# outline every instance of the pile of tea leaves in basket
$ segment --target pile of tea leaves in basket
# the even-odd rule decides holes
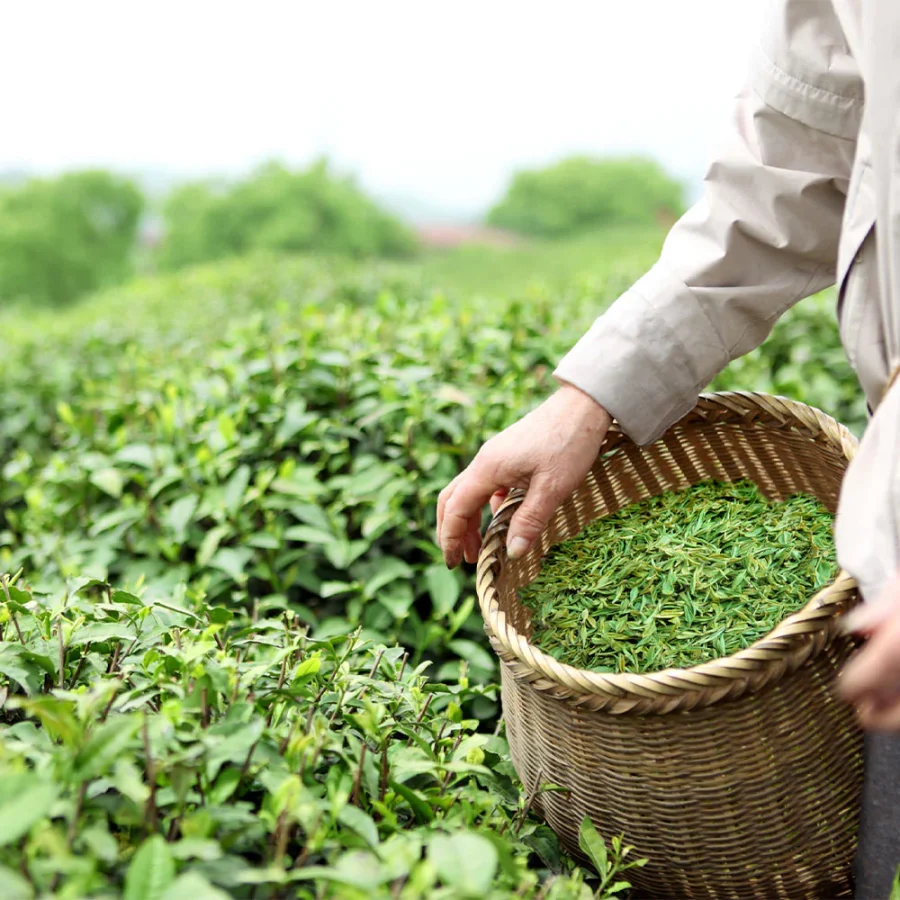
[[[837,574],[831,515],[815,497],[798,494],[782,502],[768,501],[751,481],[731,483],[706,482],[629,505],[618,512],[594,521],[573,538],[550,549],[537,580],[519,592],[521,602],[533,612],[533,644],[562,662],[584,669],[608,672],[647,672],[692,666],[737,652],[769,633],[780,621],[803,606],[815,591],[825,586]]]

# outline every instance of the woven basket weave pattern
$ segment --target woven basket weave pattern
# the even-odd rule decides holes
[[[534,580],[550,547],[631,502],[713,478],[728,481],[751,478],[769,498],[782,499],[798,491],[814,494],[834,513],[844,470],[857,445],[852,435],[823,413],[792,401],[756,394],[727,393],[702,397],[695,410],[649,447],[639,448],[617,430],[611,431],[595,467],[575,494],[559,509],[535,548],[522,561],[509,561],[504,548],[509,522],[523,495],[514,493],[494,517],[479,560],[477,588],[488,635],[501,660],[503,705],[513,762],[528,792],[552,782],[569,792],[537,792],[533,804],[577,856],[577,829],[586,814],[607,838],[621,833],[650,864],[629,874],[639,891],[650,897],[719,898],[822,898],[848,895],[861,777],[861,735],[851,710],[833,696],[833,678],[855,646],[838,632],[837,617],[858,602],[855,583],[844,573],[764,638],[743,652],[693,668],[641,675],[592,673],[559,663],[530,644],[530,613],[520,604],[516,590]]]

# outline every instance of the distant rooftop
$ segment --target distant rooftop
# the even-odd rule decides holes
[[[512,247],[521,244],[520,237],[510,232],[474,224],[419,224],[413,227],[417,237],[424,246],[436,249],[450,248],[466,245],[476,245],[496,247]]]

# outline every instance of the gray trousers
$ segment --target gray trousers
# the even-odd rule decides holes
[[[900,735],[866,734],[864,752],[865,768],[858,851],[855,862],[855,900],[888,900],[896,871],[900,861]]]

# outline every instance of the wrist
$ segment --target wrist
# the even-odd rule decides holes
[[[612,422],[612,417],[608,410],[587,393],[574,385],[560,379],[560,386],[554,396],[558,397],[570,413],[585,422],[594,425],[605,432]]]

